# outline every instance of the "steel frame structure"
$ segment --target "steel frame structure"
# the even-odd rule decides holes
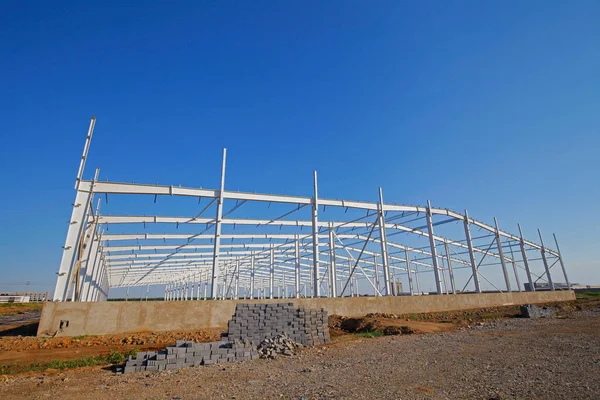
[[[551,269],[558,264],[566,284],[570,285],[555,235],[555,249],[547,248],[539,232],[539,243],[525,239],[520,226],[518,235],[501,230],[495,218],[493,226],[471,218],[468,214],[430,206],[411,206],[386,203],[380,187],[378,203],[321,198],[318,194],[317,173],[313,174],[313,196],[307,197],[229,191],[225,189],[226,153],[224,148],[219,189],[210,189],[99,181],[97,169],[93,180],[84,180],[83,175],[96,121],[92,116],[75,184],[76,194],[53,297],[54,301],[99,301],[107,299],[110,288],[141,286],[146,287],[158,285],[164,287],[164,300],[185,300],[238,298],[333,297],[364,295],[386,296],[424,294],[420,284],[426,276],[434,280],[436,294],[482,292],[484,283],[495,291],[521,291],[521,279],[528,281],[530,290],[535,290],[534,281],[547,282],[549,290],[555,290]],[[209,203],[195,217],[104,215],[100,213],[101,199],[110,195],[142,195],[172,197],[209,199]],[[230,214],[251,202],[286,205],[293,207],[282,215],[270,218],[232,218]],[[192,227],[193,233],[144,233],[139,228],[147,226],[184,225]],[[327,208],[364,213],[355,219],[324,220],[319,213]],[[435,233],[439,226],[450,223],[461,225],[459,238]],[[305,207],[310,210],[310,219],[289,219]],[[109,233],[108,227],[114,226],[135,227],[127,233]],[[489,266],[501,271],[500,279],[489,278]],[[421,246],[408,244],[410,237],[427,241]],[[542,261],[542,273],[535,273],[532,263]],[[407,293],[400,293],[399,281],[407,283]],[[233,201],[236,205],[224,213],[224,203]],[[483,236],[472,237],[472,229],[483,231]],[[245,227],[246,233],[236,233],[230,228]],[[287,233],[273,232],[273,227],[285,228]],[[214,206],[214,216],[202,216]]]

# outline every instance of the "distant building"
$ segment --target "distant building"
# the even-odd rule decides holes
[[[49,300],[49,292],[0,292],[0,302],[43,302]]]
[[[588,285],[582,285],[578,283],[571,283],[570,287],[565,283],[559,282],[555,282],[553,287],[557,290],[573,290],[577,292],[594,291],[600,291],[600,286]],[[551,289],[548,283],[538,283],[534,283],[534,287],[536,291],[541,290],[549,290]],[[524,286],[526,291],[530,291],[530,287],[529,283],[525,283]]]

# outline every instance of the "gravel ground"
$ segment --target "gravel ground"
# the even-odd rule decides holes
[[[97,369],[7,379],[0,387],[0,398],[13,399],[23,398],[98,399],[308,399],[472,399],[600,399],[600,311],[582,311],[571,314],[569,318],[536,320],[518,319],[496,321],[454,332],[436,334],[392,336],[370,339],[348,336],[329,346],[305,350],[301,355],[273,360],[261,360],[153,373],[139,373],[120,375]]]

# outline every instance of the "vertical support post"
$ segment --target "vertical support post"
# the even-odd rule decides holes
[[[511,262],[516,282],[518,292],[522,292],[522,290],[520,280],[518,273],[516,264],[514,254],[512,247],[512,244],[510,244],[509,249],[511,254],[512,262]]]
[[[80,273],[84,276],[81,283],[81,289],[79,292],[79,301],[89,301],[87,299],[92,278],[95,261],[99,245],[98,241],[96,240],[97,228],[97,220],[101,203],[101,199],[98,199],[96,210],[94,214],[94,219],[89,228],[90,230],[89,236],[90,240],[84,250],[84,255],[81,264],[85,266]],[[97,178],[99,170],[97,168],[94,183]]]
[[[552,278],[550,272],[550,270],[546,256],[545,246],[544,245],[542,236],[540,231],[538,228],[539,239],[540,237],[541,250],[541,254],[546,273],[547,278],[551,291],[554,291],[555,289]]]
[[[334,230],[332,221],[329,224],[329,242],[330,270],[329,279],[330,297],[334,298],[337,297],[337,289],[336,284],[337,280],[336,265],[336,254],[335,249]]]
[[[217,202],[217,210],[215,224],[214,249],[213,254],[212,276],[211,279],[212,284],[211,289],[211,299],[217,299],[217,285],[219,269],[219,253],[220,249],[221,227],[223,209],[226,163],[226,147],[223,150],[221,176],[219,196]]]
[[[270,290],[269,298],[273,300],[274,288],[274,250],[273,245],[271,245],[270,250],[270,260],[269,281],[269,292]]]
[[[254,299],[255,281],[255,255],[253,250],[251,253],[251,262],[250,283],[250,299]]]
[[[449,247],[447,242],[444,242],[445,249],[446,261],[447,262],[450,281],[451,289],[453,294],[456,294],[455,282],[454,277],[453,270],[450,253],[449,251]]]
[[[197,281],[196,294],[196,300],[200,300],[201,296],[200,290],[203,280],[203,276],[202,278],[203,273],[201,272],[199,275],[199,280]]]
[[[444,265],[444,260],[442,256],[441,266],[442,265],[440,269],[442,281],[443,292],[445,292],[445,294],[449,294],[448,289],[448,285],[447,283],[445,270]]]
[[[203,295],[205,301],[206,300],[208,299],[208,285],[209,277],[208,275],[204,284],[203,292],[204,296]]]
[[[415,273],[414,275],[417,288],[417,291],[420,296],[422,293],[420,286],[419,275],[418,266],[419,265],[415,264]]]
[[[389,260],[385,222],[384,202],[383,199],[382,189],[380,186],[379,191],[379,204],[378,209],[379,213],[378,218],[378,223],[380,230],[380,235],[381,253],[382,263],[384,282],[384,295],[389,296],[391,295],[390,273],[389,266]]]
[[[128,286],[127,285],[126,294],[125,301],[127,302],[128,300],[130,287]]]
[[[503,273],[506,285],[507,291],[512,292],[510,281],[503,252],[501,241],[501,236],[500,236],[498,223],[496,217],[494,217],[495,229],[495,238],[501,263]]]
[[[568,290],[571,290],[571,285],[567,275],[566,269],[563,261],[562,254],[561,254],[557,239],[555,234],[553,234],[553,236],[555,243],[558,255],[559,262],[563,273]]]
[[[239,259],[236,259],[236,264],[234,280],[235,278],[235,291],[233,295],[233,298],[237,300],[238,298],[239,300],[239,271],[240,273],[239,266]]]
[[[478,272],[474,254],[471,235],[469,226],[470,224],[469,218],[467,210],[465,210],[464,225],[466,240],[471,264],[473,281],[475,286],[475,293],[481,293],[481,291]]]
[[[225,274],[223,275],[222,290],[222,297],[220,297],[224,300],[227,298],[229,290],[227,283],[228,279],[229,272],[229,268],[226,267],[225,270]]]
[[[85,301],[95,301],[99,286],[100,275],[102,262],[102,254],[103,249],[102,244],[102,231],[98,237],[97,242],[96,240],[97,247],[95,251],[93,251],[94,255],[92,271],[92,275],[86,296]]]
[[[407,274],[408,278],[410,295],[414,295],[413,280],[412,272],[408,249],[405,248],[404,253],[405,251],[405,261],[407,268]]]
[[[296,291],[295,297],[298,298],[300,297],[300,258],[299,239],[298,235],[296,235],[295,242],[295,276],[295,293]]]
[[[380,295],[379,294],[378,292],[380,289],[379,269],[378,264],[377,257],[374,253],[373,257],[374,271],[374,278],[376,289],[374,294],[376,297]]]
[[[53,301],[66,301],[68,297],[70,287],[69,283],[71,279],[78,245],[80,238],[83,233],[87,221],[84,221],[85,216],[87,215],[91,193],[94,189],[90,187],[90,192],[80,192],[80,185],[95,125],[96,118],[92,117],[90,123],[78,171],[74,188],[77,192],[73,205],[72,214],[69,222],[69,226],[59,269],[58,276],[53,297]]]
[[[73,270],[81,236],[84,232],[86,223],[85,218],[88,213],[89,203],[91,193],[87,192],[77,191],[67,234],[60,266],[56,285],[54,293],[54,301],[66,301],[68,297]]]
[[[314,194],[312,212],[312,234],[313,256],[313,294],[315,298],[320,298],[319,270],[319,253],[318,222],[318,192],[317,175],[317,171],[313,171]]]
[[[285,272],[282,272],[282,285],[283,298],[287,298],[287,293],[286,280],[286,276]]]
[[[530,270],[527,256],[526,252],[524,239],[522,231],[520,224],[518,224],[518,228],[520,236],[520,246],[522,257],[528,280],[529,286],[529,291],[535,291],[535,287]]]
[[[94,226],[94,231],[87,255],[86,264],[86,272],[81,293],[82,301],[90,301],[90,294],[92,287],[94,283],[94,279],[98,265],[98,256],[100,245],[98,238],[95,237],[96,228]]]
[[[439,294],[443,294],[441,286],[440,276],[439,269],[436,246],[434,235],[432,220],[431,207],[430,201],[428,199],[427,203],[426,218],[430,244],[431,254],[437,293]]]

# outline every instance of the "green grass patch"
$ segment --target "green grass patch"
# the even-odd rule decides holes
[[[584,293],[580,293],[576,294],[576,298],[579,299],[599,298],[600,298],[600,292],[582,292]]]
[[[136,347],[135,349],[122,353],[113,350],[108,356],[99,356],[85,357],[73,360],[56,360],[44,363],[36,362],[26,365],[11,363],[13,364],[0,365],[0,375],[10,375],[27,372],[43,372],[49,369],[61,370],[93,366],[119,365],[124,363],[128,355],[134,356],[137,355],[138,350]]]
[[[366,338],[371,338],[385,336],[385,334],[383,331],[379,330],[368,330],[370,331],[366,331],[358,333],[359,336]]]
[[[500,315],[496,313],[484,313],[480,315],[481,319],[496,319],[501,318],[501,315]]]

